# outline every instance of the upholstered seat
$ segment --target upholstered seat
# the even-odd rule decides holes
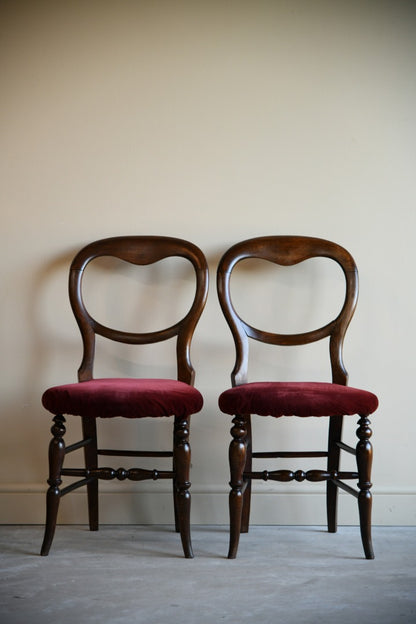
[[[151,379],[106,378],[52,387],[45,392],[42,398],[43,406],[52,413],[83,416],[89,418],[105,418],[122,417],[126,418],[167,417],[174,415],[182,417],[186,417],[200,411],[203,405],[203,399],[201,393],[195,388],[183,382],[167,379]]]
[[[337,384],[318,382],[251,382],[226,390],[219,396],[219,406],[222,411],[229,414],[253,414],[277,417],[285,416],[316,417],[373,413],[378,408],[378,398],[371,392]]]

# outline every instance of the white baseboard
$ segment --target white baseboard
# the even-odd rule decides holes
[[[172,492],[165,482],[160,484],[149,483],[135,484],[126,482],[114,484],[100,483],[100,523],[105,524],[173,524]],[[289,484],[285,487],[275,487],[262,483],[253,494],[251,517],[252,524],[269,525],[325,525],[325,496],[322,485],[308,489],[297,484]],[[0,488],[0,524],[43,524],[45,517],[45,486],[41,484],[3,484]],[[377,490],[373,488],[373,524],[388,526],[416,526],[416,490]],[[223,525],[228,523],[228,490],[221,486],[204,487],[195,485],[192,489],[192,524]],[[63,498],[60,507],[58,520],[59,524],[87,524],[86,491],[78,490]],[[340,525],[356,525],[358,521],[357,502],[355,498],[340,491],[338,519]]]

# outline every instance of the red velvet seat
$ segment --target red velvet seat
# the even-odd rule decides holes
[[[190,533],[190,469],[189,416],[200,411],[203,405],[202,395],[194,386],[194,371],[190,358],[190,349],[193,333],[206,302],[208,283],[208,269],[206,259],[198,247],[181,239],[151,236],[127,236],[100,240],[88,245],[78,253],[71,264],[69,283],[70,302],[82,335],[84,349],[82,362],[78,372],[78,382],[56,386],[47,389],[42,398],[43,406],[54,415],[49,453],[50,472],[48,481],[46,526],[41,555],[48,555],[54,535],[60,498],[79,487],[87,486],[90,530],[98,530],[98,479],[128,479],[138,481],[146,479],[173,479],[175,527],[180,534],[185,557],[193,557]],[[183,318],[170,327],[157,331],[141,333],[127,332],[109,328],[95,320],[86,309],[82,295],[83,277],[88,264],[95,258],[111,256],[132,265],[148,265],[170,257],[183,257],[192,264],[195,281],[195,287],[191,306]],[[93,370],[96,334],[114,341],[136,345],[150,344],[176,337],[177,379],[149,378],[93,378]],[[173,450],[102,449],[98,447],[96,421],[103,418],[120,418],[135,419],[173,417]],[[99,466],[98,459],[100,455],[122,457],[172,457],[172,470],[149,470],[140,468],[118,469]],[[79,416],[82,422],[83,440],[65,447],[64,436],[66,431],[64,415]],[[66,454],[84,449],[85,466],[81,468],[63,468]],[[81,477],[78,481],[61,488],[62,477]]]
[[[337,384],[318,382],[253,382],[232,388],[222,393],[219,399],[219,405],[222,412],[230,414],[255,414],[263,416],[272,416],[277,418],[283,416],[315,417],[343,415],[366,414],[371,414],[378,408],[378,400],[375,395],[367,391]]]
[[[325,481],[327,485],[327,513],[328,531],[337,531],[337,496],[339,487],[358,498],[361,535],[365,556],[369,559],[374,557],[371,539],[371,480],[372,447],[369,440],[371,433],[368,416],[378,408],[378,399],[372,392],[347,386],[347,373],[343,364],[342,349],[346,331],[354,312],[358,295],[358,272],[352,256],[339,245],[322,239],[299,236],[270,236],[251,239],[236,244],[225,253],[218,266],[217,283],[220,304],[233,336],[236,350],[236,360],[231,376],[232,386],[219,396],[220,411],[234,416],[229,454],[231,478],[230,507],[230,535],[229,558],[236,557],[241,532],[248,532],[249,524],[252,479],[283,481]],[[322,257],[335,261],[342,269],[345,280],[345,298],[341,311],[333,320],[318,329],[298,334],[280,334],[258,329],[242,318],[233,303],[231,293],[231,276],[237,264],[248,259],[266,260],[282,267],[291,266],[315,257]],[[286,382],[272,381],[248,382],[249,338],[260,342],[283,347],[297,346],[328,338],[333,382]],[[327,417],[329,422],[328,446],[325,450],[285,451],[281,450],[261,452],[253,449],[251,415],[279,418],[283,416],[308,417]],[[326,457],[326,468],[319,470],[269,470],[253,471],[252,461],[269,458],[298,458],[302,457]],[[341,441],[341,436],[344,416],[359,415],[357,435],[359,439],[355,449]],[[356,455],[357,471],[340,471],[340,451]],[[271,293],[266,293],[260,304],[272,306]],[[358,480],[358,491],[344,482],[349,479]],[[246,290],[250,291],[250,285],[247,279]]]
[[[174,415],[185,418],[200,411],[203,405],[202,396],[198,390],[188,384],[180,381],[168,379],[137,379],[123,378],[119,379],[105,378],[53,387],[47,390],[42,397],[43,406],[52,413],[58,413],[82,416],[90,418],[107,418],[122,417],[126,418],[167,417]]]

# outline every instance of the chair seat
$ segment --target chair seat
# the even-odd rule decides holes
[[[44,407],[54,414],[65,414],[83,416],[94,418],[100,417],[105,418],[117,417],[134,418],[175,416],[186,417],[201,410],[203,403],[203,398],[199,391],[186,383],[170,379],[161,379],[105,378],[51,387],[43,394],[42,401]]]
[[[313,382],[254,382],[237,386],[227,390],[219,396],[219,406],[222,412],[229,414],[252,414],[278,417],[285,416],[327,416],[360,414],[367,415],[373,413],[378,407],[378,398],[370,392],[346,386],[331,383]]]

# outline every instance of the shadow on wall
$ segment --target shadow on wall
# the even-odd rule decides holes
[[[70,332],[65,327],[68,316],[68,297],[65,289],[67,281],[67,271],[75,250],[68,250],[50,260],[33,273],[34,277],[28,290],[27,303],[28,348],[25,353],[25,378],[22,382],[24,407],[23,414],[29,409],[29,417],[25,417],[25,425],[18,434],[23,437],[15,448],[24,448],[29,477],[28,481],[36,481],[43,480],[46,472],[39,473],[40,468],[47,460],[45,452],[50,437],[47,414],[40,423],[38,417],[45,414],[41,402],[41,394],[38,389],[43,387],[51,372],[57,367],[56,371],[51,375],[53,379],[66,377],[67,373],[66,367],[62,365],[60,354],[64,353],[74,360],[78,357],[79,347],[74,342]],[[15,402],[14,409],[18,409],[17,420],[23,417],[19,402]],[[67,379],[75,380],[74,374]],[[8,412],[13,420],[13,413]]]

